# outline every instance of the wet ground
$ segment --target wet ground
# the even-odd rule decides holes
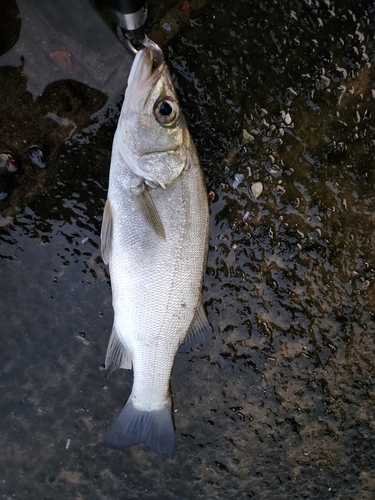
[[[111,297],[107,271],[99,254],[100,221],[106,193],[111,143],[131,57],[124,54],[123,66],[96,51],[92,37],[79,40],[82,32],[70,22],[70,39],[46,40],[44,65],[52,52],[70,52],[71,67],[56,64],[61,77],[48,82],[43,71],[39,79],[24,51],[24,71],[4,58],[17,48],[25,25],[20,4],[21,36],[16,43],[17,14],[7,42],[14,47],[0,57],[1,94],[1,148],[15,151],[20,167],[16,172],[0,171],[3,190],[0,244],[1,316],[0,491],[3,499],[182,499],[375,499],[375,386],[374,259],[375,45],[375,10],[372,2],[315,0],[212,2],[196,10],[191,2],[183,2],[152,30],[161,41],[203,164],[212,201],[210,250],[203,297],[213,334],[213,345],[178,355],[172,378],[176,432],[176,459],[171,461],[138,446],[121,452],[103,447],[104,434],[131,390],[131,373],[119,371],[104,381],[102,367],[112,322]],[[92,6],[93,14],[76,10],[77,18],[106,38],[111,51],[122,51],[102,16]],[[47,143],[50,149],[44,170],[29,163],[26,149],[35,142]],[[94,68],[101,59],[110,78],[101,81],[93,69],[91,79],[84,81],[73,71],[77,60]],[[55,19],[60,8],[51,3],[48,16],[35,0],[34,19]],[[46,113],[72,121],[76,128],[55,118],[46,123]],[[172,27],[178,16],[188,16],[190,22]],[[84,57],[85,42],[92,56]],[[29,58],[39,56],[35,48]]]

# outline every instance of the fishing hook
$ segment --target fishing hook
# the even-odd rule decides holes
[[[144,39],[139,42],[150,50],[153,56],[154,63],[157,68],[163,62],[164,58],[162,50],[159,46],[145,35]],[[137,54],[138,50],[134,46],[131,41],[128,37],[124,35],[122,28],[118,24],[117,29],[117,34],[122,44],[133,54]]]

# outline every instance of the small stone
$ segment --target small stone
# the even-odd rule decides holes
[[[329,86],[331,81],[329,78],[324,75],[321,75],[320,78],[315,81],[315,86],[317,90],[323,90]]]
[[[254,140],[254,136],[253,136],[245,129],[242,130],[243,136],[243,142],[245,143],[249,142],[253,142]]]
[[[285,118],[284,120],[287,125],[290,125],[292,123],[292,119],[290,114],[288,113],[286,113]]]
[[[251,189],[252,194],[256,200],[259,196],[260,196],[263,191],[263,184],[260,182],[254,182],[256,183],[252,184]]]
[[[172,29],[171,24],[166,22],[166,23],[163,24],[162,27],[165,31],[170,32]]]
[[[235,181],[233,182],[232,187],[236,189],[241,182],[243,181],[244,177],[244,175],[242,174],[238,174],[238,173],[233,177],[235,177]]]

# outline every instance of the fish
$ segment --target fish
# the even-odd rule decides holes
[[[171,459],[175,456],[175,437],[170,386],[171,373],[178,350],[186,350],[211,342],[212,334],[202,303],[202,285],[207,258],[209,231],[209,213],[207,191],[197,152],[181,110],[169,70],[165,61],[154,67],[153,52],[148,48],[143,48],[136,53],[129,76],[123,104],[113,141],[107,198],[104,209],[101,232],[101,250],[104,263],[109,265],[114,315],[113,327],[106,354],[105,369],[108,376],[117,368],[133,369],[133,383],[131,393],[125,405],[107,433],[104,444],[112,448],[126,448],[141,443],[152,450]]]

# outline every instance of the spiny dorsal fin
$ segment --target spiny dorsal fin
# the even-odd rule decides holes
[[[111,208],[109,199],[107,199],[104,210],[101,231],[101,250],[102,258],[105,264],[108,264],[110,256],[112,244],[112,231],[113,225]]]

